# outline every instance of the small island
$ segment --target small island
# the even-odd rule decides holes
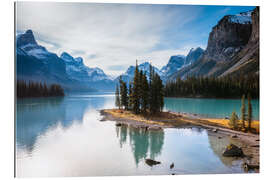
[[[119,86],[117,85],[115,93],[115,104],[118,109],[106,109],[99,111],[103,117],[102,121],[110,120],[116,122],[116,126],[120,126],[125,125],[143,129],[146,131],[155,131],[162,130],[165,128],[203,128],[210,134],[217,137],[218,139],[229,138],[236,142],[242,143],[242,147],[238,147],[233,144],[228,144],[225,148],[223,155],[225,157],[234,157],[243,159],[243,167],[248,171],[252,170],[259,171],[259,121],[252,121],[252,113],[251,98],[248,94],[248,111],[246,114],[246,108],[245,97],[243,94],[241,112],[242,112],[241,119],[239,119],[235,112],[232,112],[232,116],[229,118],[220,119],[216,118],[204,118],[197,114],[192,114],[177,112],[163,111],[164,102],[164,87],[162,81],[157,73],[156,74],[150,64],[150,75],[148,81],[146,74],[139,70],[136,62],[136,67],[133,81],[129,83],[129,88],[127,88],[127,83],[123,81],[121,76],[119,80]]]

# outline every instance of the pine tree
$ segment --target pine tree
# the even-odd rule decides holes
[[[229,122],[229,126],[233,128],[235,130],[239,129],[238,128],[238,122],[239,120],[237,114],[234,112],[233,111]]]
[[[133,100],[132,95],[133,97],[132,92],[132,84],[130,81],[129,85],[128,94],[129,99],[128,97],[128,109],[132,109],[133,105],[132,98]]]
[[[251,130],[252,116],[252,107],[251,100],[251,96],[252,95],[248,94],[248,113],[247,117],[248,125],[248,129]]]
[[[150,65],[149,70],[150,68],[149,72],[150,70],[149,85],[149,109],[150,113],[153,113],[154,109],[154,93],[153,78],[154,73],[153,70],[152,66],[150,63],[149,67]]]
[[[117,83],[116,87],[115,98],[115,106],[118,107],[119,110],[121,105],[120,102],[119,88]]]
[[[158,112],[161,112],[163,108],[164,104],[164,99],[163,101],[164,96],[163,87],[162,81],[159,76],[154,70],[150,64],[150,74],[149,91],[149,109],[151,114],[154,114]]]
[[[124,108],[125,109],[127,110],[128,108],[128,99],[127,92],[128,94],[127,90],[127,86],[125,82],[123,81],[121,75],[119,80],[120,88],[120,97],[121,95],[120,100],[121,107],[122,105]]]
[[[245,130],[245,124],[246,114],[245,99],[245,95],[243,95],[242,98],[241,114],[242,128],[243,129]]]
[[[147,79],[145,72],[142,76],[141,84],[142,90],[141,94],[142,96],[142,112],[145,113],[146,113],[148,107],[149,101],[149,87]]]
[[[157,94],[158,98],[158,103],[159,107],[158,110],[160,113],[163,109],[164,103],[164,89],[163,91],[164,87],[162,81],[159,76],[157,76],[158,80],[157,78],[157,86],[158,96]]]
[[[140,112],[140,108],[139,89],[140,91],[139,86],[139,71],[137,61],[136,59],[136,66],[134,75],[133,84],[132,98],[133,106],[133,111],[136,115],[137,114]]]

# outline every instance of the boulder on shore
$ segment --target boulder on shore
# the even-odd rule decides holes
[[[259,165],[254,165],[245,163],[243,164],[244,170],[248,172],[250,170],[259,169]]]
[[[226,157],[243,157],[244,155],[242,149],[233,144],[229,144],[231,145],[228,145],[223,153],[223,156]]]
[[[239,137],[235,134],[230,136],[232,137],[230,138],[235,138]]]
[[[150,166],[157,165],[157,164],[161,164],[161,162],[150,159],[145,159],[145,163]]]

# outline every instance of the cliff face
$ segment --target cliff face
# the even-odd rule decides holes
[[[258,43],[259,41],[259,7],[255,7],[257,8],[252,12],[252,32],[251,36],[249,40],[249,44],[252,43]]]
[[[251,24],[249,23],[244,24],[232,22],[230,16],[226,16],[220,20],[218,24],[212,30],[212,31],[209,36],[208,43],[204,58],[211,59],[216,61],[220,61],[227,60],[233,55],[239,51],[242,47],[248,43],[249,38],[251,34]]]
[[[200,57],[201,56],[203,55],[204,51],[202,48],[199,47],[195,49],[191,48],[193,49],[191,49],[186,57],[185,61],[185,65],[193,64],[193,63],[197,61]]]
[[[255,73],[259,74],[259,7],[255,7],[257,8],[252,12],[252,32],[247,45],[235,56],[232,59],[230,64],[228,64],[224,71],[220,76],[232,75],[247,74],[251,74]]]
[[[241,13],[237,15],[231,15],[225,16],[219,21],[217,25],[213,27],[208,39],[208,44],[205,52],[203,56],[195,63],[190,66],[184,68],[179,71],[171,76],[170,78],[173,79],[181,77],[181,78],[185,78],[188,76],[217,76],[215,77],[223,76],[241,71],[241,73],[251,72],[258,71],[258,60],[259,52],[258,54],[259,44],[259,9],[258,7],[253,10],[255,11],[249,12]],[[246,69],[243,65],[252,58],[253,61]]]

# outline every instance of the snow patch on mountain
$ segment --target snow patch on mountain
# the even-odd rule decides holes
[[[128,83],[132,81],[134,77],[135,69],[137,67],[133,66],[130,66],[125,73],[124,73],[116,78],[115,80],[117,83],[121,75],[123,81],[124,81]],[[143,63],[142,63],[138,65],[138,69],[143,71],[146,75],[146,76],[149,81],[150,73],[150,64],[149,62],[145,62]],[[159,69],[152,65],[154,72],[158,74],[161,78],[165,76],[164,75],[163,72],[159,70]]]
[[[230,22],[234,23],[245,24],[251,24],[252,22],[251,15],[252,11],[247,11],[249,12],[238,13],[240,14],[232,15],[230,17]]]

